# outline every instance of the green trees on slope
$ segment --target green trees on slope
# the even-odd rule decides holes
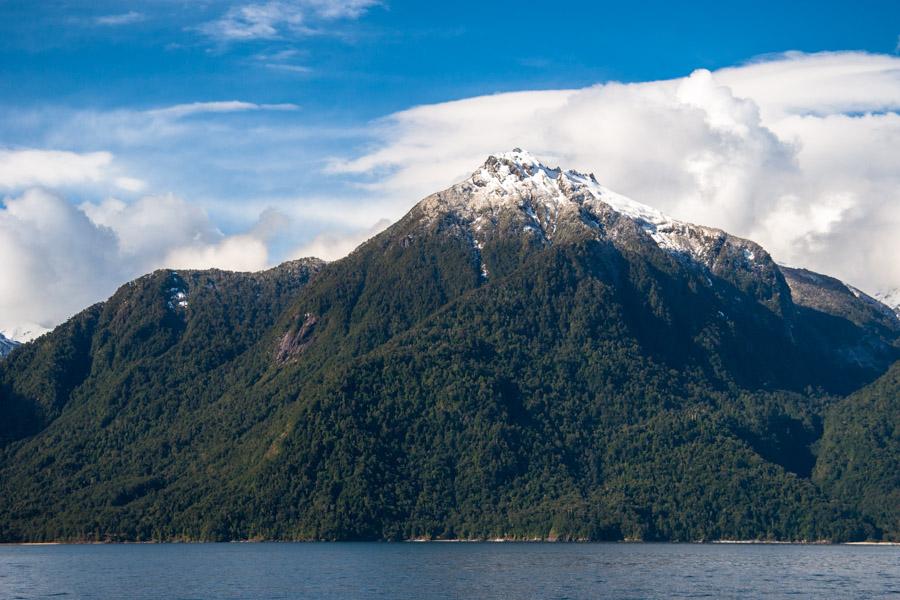
[[[15,351],[0,368],[0,482],[0,540],[84,539],[377,539],[498,537],[577,539],[861,539],[896,534],[882,508],[898,487],[887,473],[897,452],[869,422],[859,421],[860,436],[840,439],[841,423],[858,418],[859,399],[836,400],[831,393],[852,382],[801,340],[810,325],[799,316],[774,312],[749,293],[656,250],[629,251],[595,240],[546,247],[527,237],[498,239],[478,251],[446,222],[425,233],[403,221],[336,264],[297,263],[260,274],[164,271],[139,279],[37,343]],[[862,469],[858,485],[837,471],[839,442],[855,449],[877,445],[885,468]],[[883,486],[858,501],[872,476]]]

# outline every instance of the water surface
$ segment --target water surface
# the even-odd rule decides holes
[[[475,599],[572,598],[650,599],[677,598],[900,598],[900,547],[772,545],[440,543],[425,544],[329,543],[296,544],[215,544],[0,546],[0,598],[154,598],[177,599],[235,598],[260,599],[312,598],[335,599],[361,598],[384,599],[443,598]]]

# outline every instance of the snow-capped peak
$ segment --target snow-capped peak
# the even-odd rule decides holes
[[[458,223],[467,225],[474,245],[479,248],[500,225],[508,232],[511,224],[517,224],[520,232],[538,236],[546,243],[577,237],[605,237],[614,239],[625,230],[636,225],[664,251],[695,260],[711,267],[727,238],[730,247],[738,247],[738,253],[749,266],[769,257],[761,248],[752,242],[729,236],[720,230],[678,221],[653,208],[619,194],[601,185],[594,175],[547,165],[529,152],[517,148],[511,151],[492,154],[469,178],[445,191],[429,197],[420,207],[424,215],[430,219],[450,210]]]
[[[570,187],[583,188],[618,212],[634,218],[642,219],[648,222],[661,224],[675,221],[658,210],[617,193],[599,184],[593,174],[547,166],[532,154],[519,148],[515,148],[510,152],[497,153],[490,156],[483,167],[473,175],[473,179],[478,178],[483,181],[488,180],[491,176],[500,178],[502,187],[515,187],[517,180],[521,182],[527,180],[540,185],[552,180],[563,194]]]
[[[548,199],[555,203],[584,204],[584,200],[601,202],[616,212],[642,222],[660,246],[680,249],[680,244],[671,245],[664,229],[682,224],[658,210],[621,195],[599,184],[594,175],[546,165],[529,152],[517,148],[511,151],[491,155],[482,167],[471,176],[470,181],[485,187],[487,191],[514,197],[524,192],[535,200]]]
[[[550,172],[558,172],[559,168],[551,168],[545,165],[536,157],[531,153],[520,148],[515,148],[511,151],[498,153],[490,155],[488,162],[493,158],[513,164],[523,169],[538,170],[542,170]]]

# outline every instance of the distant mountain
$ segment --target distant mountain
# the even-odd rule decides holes
[[[878,300],[834,278],[802,269],[789,268],[782,265],[781,270],[791,290],[794,303],[803,310],[809,310],[809,319],[824,321],[818,329],[818,338],[815,343],[824,348],[829,348],[836,360],[854,362],[881,372],[892,359],[900,338],[900,318],[896,312]],[[851,322],[853,327],[847,326]]]
[[[12,351],[15,347],[19,345],[18,343],[5,337],[3,334],[0,334],[0,358],[4,357]]]
[[[896,288],[887,291],[876,293],[875,298],[880,302],[889,307],[900,317],[900,288]]]
[[[824,470],[819,448],[844,418],[836,406],[861,419],[849,394],[882,377],[900,356],[900,321],[876,302],[829,277],[776,265],[761,246],[716,229],[680,222],[601,187],[591,175],[549,167],[519,150],[492,156],[466,180],[419,202],[404,218],[336,263],[302,260],[257,275],[210,271],[159,271],[131,283],[0,363],[0,540],[537,538],[681,540],[724,539],[836,540],[897,538],[882,501],[897,487],[890,479],[863,482],[887,491],[860,497],[839,469]],[[829,456],[867,447],[860,441]]]
[[[0,334],[11,340],[21,343],[30,342],[51,330],[35,323],[20,323],[10,326],[0,326]]]
[[[21,324],[13,327],[0,328],[0,359],[9,354],[14,348],[22,344],[33,340],[50,331],[51,330],[35,324]]]

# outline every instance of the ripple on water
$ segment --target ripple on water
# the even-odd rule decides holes
[[[0,597],[29,599],[55,597],[94,598],[168,598],[186,600],[205,598],[352,598],[397,599],[440,597],[472,599],[537,597],[575,600],[600,597],[617,599],[710,598],[756,598],[767,599],[840,597],[875,598],[900,593],[900,547],[770,545],[580,544],[264,544],[0,546]]]

